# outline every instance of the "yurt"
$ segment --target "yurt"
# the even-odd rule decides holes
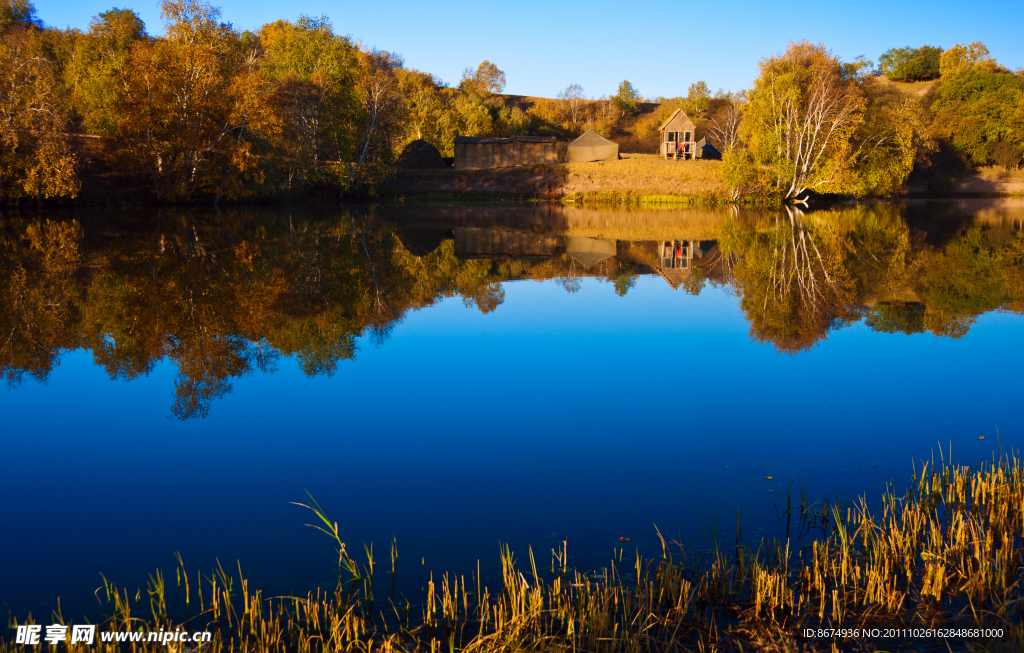
[[[602,137],[594,130],[590,129],[568,145],[566,162],[581,162],[614,160],[618,159],[618,144]]]

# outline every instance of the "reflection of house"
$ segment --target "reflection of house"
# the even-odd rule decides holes
[[[668,282],[673,289],[678,289],[691,273],[694,258],[701,259],[711,243],[707,241],[676,241],[661,241],[658,246],[658,271]]]
[[[487,228],[459,227],[454,230],[454,250],[457,257],[463,259],[494,258],[524,259],[537,258],[548,258],[556,255],[560,239],[555,235]]]
[[[661,136],[661,148],[660,153],[663,158],[683,159],[692,158],[695,150],[694,136],[695,132],[695,126],[682,109],[677,109],[670,117],[663,122],[659,128]]]

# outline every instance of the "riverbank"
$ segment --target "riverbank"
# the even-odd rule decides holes
[[[572,163],[478,170],[435,169],[427,170],[396,170],[394,178],[380,190],[385,197],[412,199],[458,199],[467,195],[475,199],[523,198],[656,206],[661,205],[707,206],[730,203],[730,194],[722,173],[722,161],[671,161],[652,154],[627,154],[619,161]],[[1024,171],[1009,171],[990,166],[981,168],[961,177],[945,180],[938,191],[927,183],[909,183],[905,192],[912,197],[1015,197],[1024,194]]]
[[[904,495],[886,492],[878,516],[863,498],[847,505],[787,494],[780,517],[786,524],[785,540],[747,541],[738,520],[734,542],[713,539],[707,549],[662,538],[661,552],[647,559],[627,543],[614,551],[608,568],[587,572],[571,569],[568,545],[519,560],[505,547],[502,552],[502,588],[485,587],[473,572],[430,577],[420,604],[383,598],[397,571],[394,547],[390,562],[351,558],[333,518],[312,502],[313,520],[339,547],[338,585],[333,593],[314,592],[304,597],[267,597],[222,569],[201,578],[183,567],[176,570],[177,589],[168,586],[173,576],[153,575],[148,591],[130,592],[106,582],[97,592],[109,615],[99,632],[212,631],[210,650],[307,651],[470,651],[484,653],[514,651],[738,651],[877,650],[923,650],[1019,651],[1024,644],[1021,620],[1024,597],[1024,467],[1018,457],[1008,455],[973,468],[924,462],[915,472]],[[119,645],[101,642],[96,649],[66,644],[67,651],[116,651]],[[25,653],[31,648],[0,638],[0,652]],[[165,651],[164,644],[134,644],[135,651]],[[183,621],[169,616],[187,610],[191,617]]]
[[[433,170],[397,170],[394,178],[382,190],[385,195],[395,196],[454,195],[468,193],[495,196],[504,195],[548,200],[573,199],[624,202],[638,204],[714,204],[728,202],[728,190],[722,175],[720,161],[675,161],[663,159],[655,155],[627,154],[621,160],[613,161],[526,166],[511,168],[476,170],[437,169]]]

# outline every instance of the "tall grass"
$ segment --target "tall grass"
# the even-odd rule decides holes
[[[929,462],[915,472],[909,488],[902,496],[889,489],[883,497],[880,515],[872,513],[865,498],[851,504],[786,500],[786,518],[796,518],[813,536],[803,546],[790,539],[745,544],[738,523],[735,543],[715,542],[710,553],[661,538],[661,553],[650,559],[618,548],[608,567],[595,575],[570,568],[567,542],[550,552],[550,565],[540,564],[532,549],[519,561],[507,546],[501,550],[502,586],[485,587],[478,573],[431,575],[420,605],[375,598],[373,548],[364,546],[365,563],[350,558],[336,525],[315,502],[304,506],[317,515],[317,526],[339,546],[337,589],[298,597],[267,597],[220,567],[209,575],[189,574],[182,563],[175,573],[176,588],[158,571],[145,589],[131,593],[106,581],[101,593],[107,616],[99,630],[143,630],[184,628],[214,632],[209,650],[252,651],[402,651],[488,653],[543,650],[639,653],[650,651],[773,650],[838,649],[845,646],[865,647],[865,638],[801,640],[804,628],[899,628],[972,627],[1002,629],[1003,636],[955,643],[979,651],[1023,650],[1021,618],[1024,605],[1024,464],[1015,454],[974,467]],[[876,642],[887,650],[907,650],[913,641],[894,639]],[[169,603],[188,612],[184,621],[173,621]],[[21,652],[28,648],[3,640],[0,651]],[[397,570],[397,547],[392,542],[392,588]],[[131,650],[166,650],[163,646],[142,643]],[[953,643],[936,640],[924,643],[950,647]],[[97,648],[111,651],[118,645],[104,644]]]

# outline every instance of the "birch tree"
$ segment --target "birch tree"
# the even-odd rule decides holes
[[[268,73],[275,83],[274,108],[281,126],[280,147],[286,193],[301,185],[338,181],[337,163],[349,152],[354,135],[352,123],[358,115],[358,103],[354,87],[358,67],[355,50],[347,38],[336,35],[328,19],[303,16],[294,24],[282,20],[265,26],[260,31],[260,39],[267,52]]]
[[[746,96],[742,93],[730,93],[721,97],[716,97],[716,100],[724,100],[723,105],[708,118],[707,129],[711,142],[724,153],[730,152],[738,148],[740,141],[739,129],[742,117],[742,112],[746,103]]]
[[[394,155],[394,142],[399,135],[400,121],[404,114],[404,103],[396,70],[403,67],[405,61],[398,55],[376,48],[360,53],[360,72],[356,87],[358,95],[364,104],[365,122],[351,157],[349,177],[349,190],[357,190],[362,184],[376,182],[386,173]]]
[[[564,113],[573,126],[578,123],[584,99],[582,86],[578,84],[572,84],[564,90],[558,93],[557,97],[562,105]]]
[[[220,12],[203,0],[164,0],[161,6],[167,37],[151,41],[135,41],[126,80],[124,116],[118,128],[121,145],[118,154],[125,163],[149,174],[158,199],[190,199],[199,191],[232,198],[248,192],[242,177],[259,173],[249,134],[266,120],[268,88],[258,68],[258,53],[244,47],[238,34],[228,25],[219,22]]]
[[[839,60],[822,46],[802,41],[792,44],[782,55],[766,58],[760,62],[760,74],[751,93],[741,135],[761,170],[762,184],[769,186],[788,200],[795,200],[809,190],[820,192],[842,192],[844,179],[853,165],[852,137],[863,122],[866,103],[862,92],[855,82],[847,76]]]
[[[77,158],[66,132],[68,117],[63,107],[65,103],[55,65],[46,55],[37,27],[29,21],[11,24],[0,35],[0,201],[26,197],[74,197],[78,192]]]
[[[872,194],[889,195],[899,192],[913,162],[919,129],[911,101],[881,91],[863,71],[869,64],[861,59],[851,64],[843,64],[823,46],[803,41],[790,45],[784,54],[761,60],[760,74],[751,93],[739,134],[749,149],[749,156],[759,188],[789,201],[806,201],[808,192],[862,195]]]

